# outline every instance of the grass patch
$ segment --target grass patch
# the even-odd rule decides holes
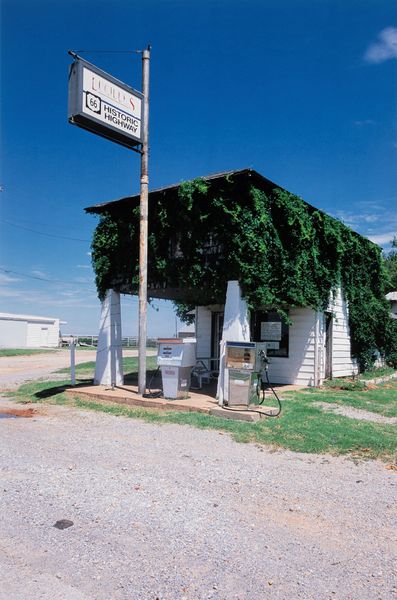
[[[384,366],[386,367],[381,367],[372,369],[364,372],[358,375],[358,378],[362,380],[369,380],[387,376],[392,375],[397,375],[397,371],[391,367]]]
[[[339,379],[326,380],[323,385],[323,389],[339,390],[352,391],[361,391],[366,389],[364,382],[358,379],[342,378],[337,378]]]
[[[26,356],[38,354],[43,354],[56,352],[59,349],[0,349],[0,357]]]
[[[190,426],[230,434],[236,442],[251,442],[276,448],[284,448],[298,452],[341,455],[379,459],[390,462],[396,461],[396,430],[394,426],[355,420],[324,411],[314,404],[319,399],[343,404],[348,392],[326,391],[317,393],[293,392],[285,394],[282,412],[280,418],[262,419],[255,424],[222,419],[199,413],[186,413],[174,411],[161,411],[150,409],[89,401],[78,397],[78,385],[86,385],[90,381],[80,379],[75,389],[76,394],[72,398],[64,393],[70,386],[70,381],[36,382],[23,385],[11,395],[19,402],[44,402],[58,404],[67,404],[81,408],[103,412],[114,415],[141,419],[155,424],[170,423]],[[371,410],[381,413],[390,411],[385,405],[392,400],[396,404],[396,388],[381,386],[375,390],[369,390],[365,406],[367,410],[370,402]],[[358,393],[354,392],[352,402],[359,402]]]
[[[397,380],[392,380],[385,383],[370,387],[365,387],[355,390],[338,390],[327,387],[319,388],[314,388],[310,390],[299,392],[298,395],[309,396],[314,402],[319,401],[333,403],[343,406],[348,406],[372,412],[388,417],[397,417]]]
[[[138,357],[123,357],[123,371],[126,378],[130,381],[138,377],[137,373],[138,365]],[[93,378],[95,370],[95,361],[88,361],[76,365],[75,370],[76,376],[86,378]],[[148,371],[153,371],[157,369],[156,356],[146,356],[146,367]],[[70,367],[66,367],[58,370],[55,372],[62,374],[70,374]]]
[[[59,381],[36,381],[27,383],[22,385],[15,391],[7,391],[7,397],[12,398],[18,402],[25,403],[31,403],[46,402],[60,404],[60,403],[65,404],[68,402],[68,397],[64,394],[65,390],[72,387],[70,378],[69,380],[65,380]],[[75,390],[80,386],[84,386],[92,384],[92,379],[76,379],[76,383]]]

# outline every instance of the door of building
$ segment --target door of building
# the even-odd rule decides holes
[[[220,344],[222,337],[224,318],[224,312],[213,312],[212,315],[211,343],[211,358],[212,358],[210,367],[211,371],[219,371],[220,348]]]
[[[49,334],[48,327],[41,327],[40,338],[40,346],[43,347],[47,347],[49,342]]]

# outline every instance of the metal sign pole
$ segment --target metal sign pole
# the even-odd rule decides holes
[[[73,335],[69,344],[70,352],[70,361],[71,381],[71,385],[74,386],[76,385],[75,366],[75,340]]]
[[[140,191],[140,238],[139,261],[139,318],[138,341],[138,394],[143,395],[146,389],[146,352],[147,330],[147,278],[148,228],[148,143],[149,121],[149,79],[150,45],[148,48],[142,52],[142,92],[144,97],[143,102],[143,128],[141,162]]]

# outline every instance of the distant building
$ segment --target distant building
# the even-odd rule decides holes
[[[194,323],[190,324],[181,323],[179,331],[178,329],[178,337],[181,338],[195,338],[196,333],[195,332],[195,325]]]
[[[37,316],[6,313],[0,313],[0,347],[5,348],[25,348],[58,347],[60,335],[60,322],[59,318],[54,318]]]
[[[391,316],[393,319],[397,319],[397,291],[392,291],[394,292],[391,292],[386,295],[386,299],[390,302],[391,310]]]

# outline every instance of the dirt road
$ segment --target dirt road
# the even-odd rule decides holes
[[[0,418],[1,519],[0,520],[0,600],[258,600],[267,599],[288,600],[397,600],[396,472],[377,462],[360,462],[328,456],[304,455],[234,443],[226,434],[172,425],[151,425],[138,420],[56,406],[34,404],[23,407],[30,418]],[[68,365],[68,351],[51,354],[0,360],[1,382],[11,386]],[[79,362],[94,359],[94,353],[83,351],[76,356]],[[0,398],[0,416],[3,408],[22,407]],[[65,530],[53,526],[58,522],[69,525]]]
[[[48,353],[36,354],[28,356],[0,357],[0,391],[5,391],[14,389],[24,382],[46,376],[58,369],[64,368],[70,366],[70,353],[69,349],[63,349],[54,351]],[[95,351],[77,349],[75,356],[76,364],[95,360],[96,355]],[[137,350],[123,350],[123,356],[137,356]]]
[[[156,426],[137,420],[62,407],[34,405],[37,412],[32,418],[0,419],[1,510],[0,535],[1,600],[225,600],[300,599],[325,600],[390,600],[396,597],[396,473],[377,462],[354,463],[350,460],[328,456],[301,455],[285,451],[274,452],[251,445],[236,444],[225,434],[173,425]],[[65,520],[72,526],[60,530],[54,525]]]

